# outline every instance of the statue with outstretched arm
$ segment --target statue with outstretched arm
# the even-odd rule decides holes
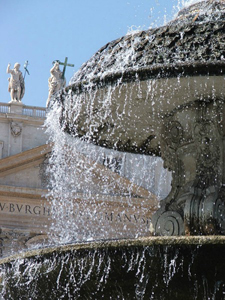
[[[8,92],[9,90],[11,97],[11,101],[14,101],[21,102],[25,92],[25,86],[24,79],[22,73],[19,69],[20,68],[20,64],[18,63],[15,64],[13,69],[10,69],[11,64],[9,62],[6,72],[9,74],[11,74],[11,77],[7,80],[9,80]]]

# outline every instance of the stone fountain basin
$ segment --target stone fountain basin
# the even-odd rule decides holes
[[[79,244],[74,244],[33,250],[0,260],[1,268],[1,296],[5,299],[60,299],[66,296],[70,299],[152,299],[189,299],[223,299],[225,291],[225,275],[224,271],[225,263],[224,255],[225,245],[225,237],[219,236],[196,236],[194,237],[153,237],[130,240],[101,241]]]
[[[116,81],[112,84],[104,84],[106,79],[102,80],[94,88],[85,89],[84,85],[77,88],[77,86],[70,86],[66,88],[68,102],[65,100],[62,110],[62,119],[67,131],[101,146],[116,149],[122,151],[134,152],[148,154],[160,154],[160,139],[165,116],[178,109],[183,109],[187,106],[196,101],[208,102],[218,100],[224,100],[225,91],[224,64],[219,66],[215,65],[211,67],[212,75],[197,74],[196,76],[184,76],[180,74],[176,77],[171,76],[166,78],[153,78],[128,82],[125,79],[119,83]],[[207,66],[204,71],[207,73]],[[176,68],[172,68],[174,73]]]
[[[178,109],[182,109],[195,101],[209,101],[224,100],[225,83],[224,78],[225,71],[224,48],[224,24],[225,9],[224,0],[213,1],[208,0],[198,2],[180,11],[177,17],[165,26],[129,34],[108,43],[96,52],[74,75],[71,79],[71,84],[58,98],[58,102],[63,103],[61,123],[64,129],[70,133],[103,146],[123,151],[160,155],[160,139],[165,116]]]

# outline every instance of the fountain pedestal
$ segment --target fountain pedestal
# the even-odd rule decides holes
[[[165,163],[165,167],[173,172],[172,190],[168,197],[162,201],[161,207],[153,217],[153,223],[156,235],[192,235],[225,234],[225,222],[223,218],[225,212],[224,197],[224,125],[223,127],[224,103],[222,100],[214,100],[208,101],[200,100],[176,109],[164,117],[161,138],[161,153]]]

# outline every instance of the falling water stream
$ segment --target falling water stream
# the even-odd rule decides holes
[[[148,120],[158,118],[165,106],[176,108],[177,103],[173,103],[174,96],[182,87],[182,77],[175,78],[171,87],[169,78],[165,78],[161,83],[157,78],[141,81],[137,72],[132,83],[126,81],[127,69],[132,68],[135,75],[136,61],[140,62],[142,68],[152,63],[153,57],[146,56],[139,57],[138,52],[147,43],[157,43],[158,51],[163,50],[159,41],[155,42],[154,30],[147,32],[134,32],[103,47],[75,74],[70,83],[73,88],[60,92],[52,103],[47,116],[46,125],[53,151],[49,161],[47,172],[49,176],[49,192],[47,196],[52,208],[52,223],[49,234],[49,247],[32,250],[3,260],[0,269],[0,299],[113,299],[161,299],[225,299],[224,245],[225,241],[224,237],[150,237],[151,218],[143,218],[149,209],[142,201],[144,191],[150,195],[155,194],[159,200],[166,197],[170,191],[171,172],[161,169],[161,173],[157,174],[158,166],[163,164],[163,160],[157,157],[158,141],[149,149],[149,143],[141,144],[141,138],[152,140]],[[207,89],[207,83],[193,90],[188,78],[183,98],[197,95],[200,100]],[[109,214],[103,201],[105,197],[109,202],[115,199],[120,205],[119,213],[115,208],[114,214]],[[147,109],[144,116],[136,113],[135,106],[138,101]],[[170,54],[165,51],[163,59],[165,64],[170,62]],[[102,78],[115,78],[113,84],[108,84],[107,80],[101,83]],[[131,218],[135,222],[133,230],[127,225]],[[157,55],[156,67],[160,68],[161,58]],[[190,58],[185,50],[182,57],[184,61]],[[114,143],[106,142],[108,132]],[[73,128],[63,121],[68,119],[73,124]],[[133,201],[139,201],[138,213]],[[80,128],[81,115],[85,120]],[[145,156],[146,152],[152,152],[153,156]],[[180,40],[186,34],[180,31]],[[120,122],[124,122],[125,128],[120,128]],[[129,149],[131,153],[117,151]],[[110,175],[106,169],[118,175]],[[97,137],[102,129],[101,139]],[[155,110],[156,99],[159,105]],[[179,5],[188,5],[179,1]],[[123,102],[115,101],[124,98]],[[126,211],[128,206],[130,215]],[[82,88],[78,85],[82,82]]]
[[[164,240],[159,238],[150,242],[143,239],[139,241],[123,241],[73,245],[55,248],[40,252],[33,251],[26,256],[9,261],[5,260],[5,267],[1,269],[1,294],[4,299],[112,299],[203,299],[224,299],[225,292],[224,269],[223,259],[224,239],[218,244],[211,245],[216,241],[206,239],[194,240],[177,239],[175,244],[172,239]]]

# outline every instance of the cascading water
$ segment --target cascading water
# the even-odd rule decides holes
[[[164,27],[132,33],[108,44],[99,50],[72,78],[69,87],[59,93],[51,104],[46,123],[53,147],[52,155],[49,161],[49,200],[51,204],[53,218],[50,235],[51,248],[44,248],[2,260],[0,289],[2,299],[192,299],[221,299],[225,298],[224,251],[225,238],[221,236],[199,237],[150,237],[151,220],[144,219],[140,212],[153,208],[144,206],[143,199],[151,197],[155,212],[158,202],[151,192],[165,199],[155,223],[155,232],[170,235],[198,232],[223,232],[224,227],[214,221],[209,200],[218,195],[216,189],[222,182],[219,161],[220,147],[215,150],[209,141],[218,141],[223,124],[220,117],[224,98],[224,28],[225,2],[221,1],[195,1],[195,5],[182,11],[175,20]],[[161,190],[152,182],[150,173],[156,177],[155,166],[163,161],[159,158],[144,155],[162,155],[166,166],[173,174],[172,190]],[[196,140],[203,157],[211,158],[213,152],[219,153],[206,167],[197,153],[192,156],[197,144],[192,144],[186,153],[190,143]],[[223,200],[221,197],[212,204],[219,209],[214,213],[223,225]],[[120,203],[120,211],[114,206],[114,214],[108,214],[103,198],[111,205]],[[170,181],[170,173],[165,171],[157,182]],[[213,179],[207,175],[218,164],[219,173]],[[216,133],[211,140],[205,135],[209,126]],[[134,231],[129,230],[126,222],[133,218],[135,222]],[[195,219],[200,216],[202,223],[192,224],[193,214]],[[90,142],[113,150],[106,150],[89,144]],[[127,151],[137,154],[125,154],[114,150]],[[210,215],[210,223],[202,212]],[[207,115],[212,115],[214,122],[207,119]],[[196,124],[191,137],[192,123]],[[111,173],[106,172],[106,167],[111,168]],[[139,176],[131,170],[138,169]],[[209,181],[216,186],[206,185]],[[201,163],[193,161],[198,157]],[[200,190],[203,185],[203,198]],[[184,201],[192,191],[191,197]],[[130,215],[125,214],[128,207]],[[106,241],[111,238],[116,240]]]
[[[150,209],[144,206],[144,199],[140,198],[139,190],[144,188],[147,193],[146,198],[151,197],[151,193],[146,190],[154,191],[157,195],[159,199],[168,194],[171,175],[167,171],[160,168],[160,174],[156,186],[155,181],[157,174],[155,174],[156,168],[163,164],[160,158],[134,154],[124,153],[105,149],[76,139],[61,130],[60,118],[61,114],[61,109],[56,102],[49,112],[47,120],[48,133],[52,140],[53,145],[53,154],[49,162],[49,170],[51,181],[51,186],[49,196],[53,213],[54,220],[51,229],[51,236],[53,244],[55,239],[63,243],[74,241],[81,241],[111,238],[124,238],[124,231],[126,231],[126,236],[131,238],[138,237],[143,235],[143,229],[140,228],[140,223],[146,223],[145,230],[148,235],[151,220],[144,220],[137,212],[137,207],[132,203],[132,199],[136,198],[139,203],[140,209],[143,213]],[[106,215],[106,203],[99,204],[102,198],[107,199],[107,195],[116,197],[117,201],[124,204],[124,208],[120,209],[117,214],[117,208],[114,209],[114,216],[110,215]],[[127,205],[134,212],[129,217],[134,218],[137,227],[135,236],[129,233],[129,228],[126,230],[127,224],[121,220],[126,214],[126,209]],[[113,172],[107,174],[101,166],[107,163],[106,157],[110,168],[110,158],[111,160],[111,168]],[[109,219],[115,218],[116,223],[112,227],[112,222],[105,222]],[[70,201],[78,197],[82,197],[82,201]],[[113,159],[115,159],[119,165],[113,166]],[[115,177],[117,172],[124,176]],[[157,207],[158,203],[156,199],[153,204]],[[126,177],[129,181],[124,184]]]
[[[125,300],[136,299],[154,299],[158,300],[177,299],[201,299],[205,300],[212,299],[224,299],[225,292],[224,265],[220,263],[224,261],[224,238],[219,239],[207,238],[180,238],[167,238],[143,239],[135,240],[71,245],[27,253],[25,257],[14,257],[14,260],[4,260],[5,267],[1,269],[1,291],[2,299],[80,299],[121,299]]]

